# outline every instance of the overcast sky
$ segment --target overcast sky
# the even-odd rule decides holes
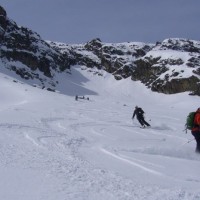
[[[114,43],[119,42],[128,42],[133,41],[151,43],[173,37],[184,38],[196,40],[200,40],[200,0],[0,0],[0,4],[6,9],[8,17],[14,20],[18,25],[27,27],[39,33],[43,39],[47,40],[63,42],[70,44],[73,43],[85,43],[93,39],[98,37],[104,42],[110,42]]]

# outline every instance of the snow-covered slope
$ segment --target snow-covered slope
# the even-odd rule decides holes
[[[60,89],[65,90],[68,86],[66,95],[45,91],[31,86],[19,81],[14,81],[10,76],[0,73],[0,89],[1,93],[0,104],[0,178],[0,199],[7,200],[66,200],[106,200],[161,200],[195,200],[200,199],[199,189],[200,185],[199,171],[200,165],[200,156],[195,153],[195,143],[191,134],[183,132],[186,115],[199,107],[199,97],[189,96],[185,93],[173,95],[168,95],[153,93],[139,82],[132,82],[130,78],[117,81],[108,73],[101,71],[102,77],[90,72],[85,68],[77,67],[72,69],[72,75],[66,74]],[[136,119],[131,120],[133,110],[136,105],[141,106],[146,113],[146,120],[153,126],[148,129],[141,129]],[[75,101],[74,95],[84,95],[90,99]]]

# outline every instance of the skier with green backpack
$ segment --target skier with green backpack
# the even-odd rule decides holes
[[[191,132],[195,139],[197,144],[196,148],[196,152],[199,153],[200,153],[200,108],[198,108],[196,112],[190,112],[187,117],[186,124],[186,131],[187,129],[191,130]]]

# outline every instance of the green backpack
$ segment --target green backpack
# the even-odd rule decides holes
[[[186,131],[187,129],[192,130],[192,129],[194,126],[194,117],[196,112],[190,112],[187,117],[186,120],[186,125],[185,123]]]

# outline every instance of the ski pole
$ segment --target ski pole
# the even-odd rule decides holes
[[[194,138],[190,140],[189,140],[181,145],[182,146],[191,142],[195,139]]]
[[[192,139],[187,142],[188,143],[189,143],[195,140],[194,138]]]
[[[183,129],[185,130],[181,130],[187,134],[187,128]]]

